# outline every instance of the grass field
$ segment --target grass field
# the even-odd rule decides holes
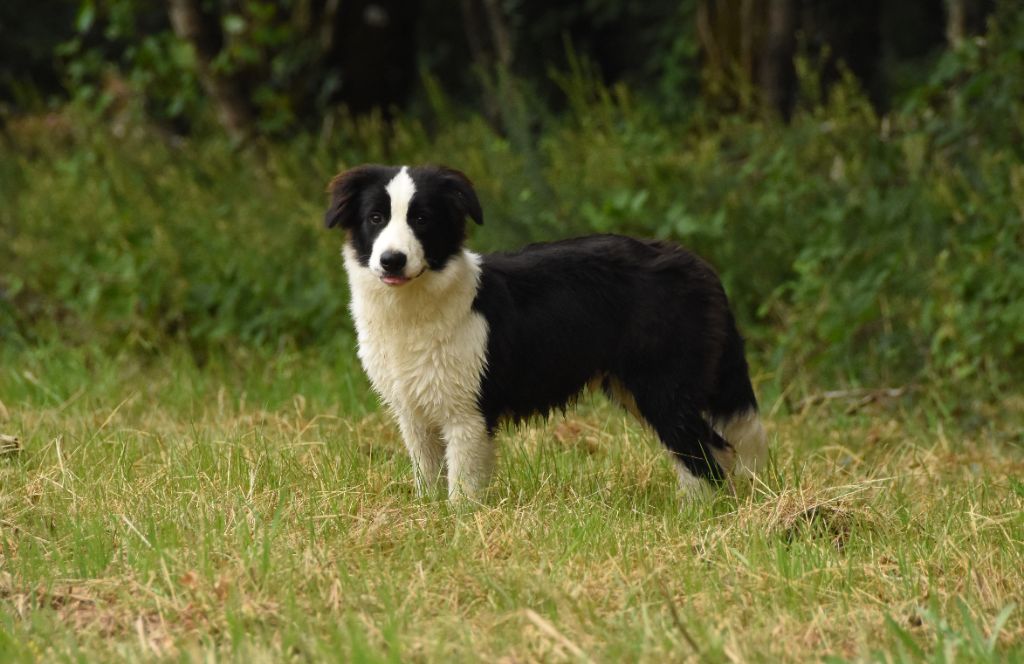
[[[395,430],[375,405],[348,347],[331,354],[235,355],[198,367],[183,353],[141,361],[55,347],[4,354],[0,366],[0,433],[20,437],[20,448],[0,455],[0,661],[190,660],[303,661],[767,661],[829,658],[890,661],[1024,661],[1024,464],[1020,452],[1024,397],[978,403],[969,415],[947,409],[939,394],[915,392],[873,400],[852,394],[812,401],[764,399],[775,456],[771,472],[754,488],[681,510],[670,465],[651,436],[599,399],[587,399],[575,413],[501,435],[497,478],[485,505],[457,513],[443,500],[414,497],[410,466]]]
[[[19,117],[0,108],[0,661],[287,661],[710,662],[843,661],[1024,662],[1024,114],[1024,14],[1005,2],[985,39],[966,40],[881,117],[852,77],[824,93],[814,63],[803,62],[799,99],[790,122],[686,99],[683,113],[624,84],[607,85],[583,62],[552,74],[562,97],[528,104],[514,126],[499,129],[430,79],[430,99],[393,118],[331,114],[323,124],[238,148],[200,118],[186,137],[152,121],[150,100],[76,102]],[[324,184],[338,171],[363,162],[450,163],[473,176],[488,220],[468,241],[479,252],[606,231],[680,241],[718,268],[746,341],[775,456],[759,482],[683,507],[670,463],[654,437],[596,396],[566,415],[500,435],[498,474],[483,505],[456,509],[440,496],[417,499],[404,447],[356,365],[338,235],[323,230]]]

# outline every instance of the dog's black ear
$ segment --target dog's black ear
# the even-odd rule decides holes
[[[347,170],[335,176],[328,186],[327,190],[331,197],[330,203],[324,217],[325,227],[332,228],[339,225],[345,228],[350,228],[356,225],[356,211],[359,191],[372,177],[377,167],[370,165],[363,165]]]
[[[482,208],[472,183],[466,175],[458,170],[441,166],[439,170],[450,190],[457,205],[464,215],[470,216],[478,225],[483,225],[483,213]]]

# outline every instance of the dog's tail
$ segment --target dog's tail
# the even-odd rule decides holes
[[[749,376],[749,371],[744,352],[744,343],[730,313],[727,335],[719,365],[715,392],[710,400],[711,425],[730,445],[732,449],[715,450],[714,454],[718,462],[727,473],[749,477],[761,472],[765,466],[768,454],[767,436],[758,413],[758,405]]]

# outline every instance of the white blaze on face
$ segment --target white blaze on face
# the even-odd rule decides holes
[[[385,228],[375,240],[369,263],[371,269],[379,275],[385,273],[379,259],[386,252],[392,251],[404,254],[407,260],[403,275],[412,278],[418,276],[426,267],[423,247],[413,232],[408,222],[408,209],[416,190],[414,182],[408,173],[408,168],[403,166],[399,172],[385,187],[390,199],[390,217]]]

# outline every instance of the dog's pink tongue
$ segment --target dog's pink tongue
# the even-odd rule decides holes
[[[405,277],[399,276],[385,276],[381,278],[383,282],[389,285],[395,286],[402,285],[409,281],[409,279]]]

